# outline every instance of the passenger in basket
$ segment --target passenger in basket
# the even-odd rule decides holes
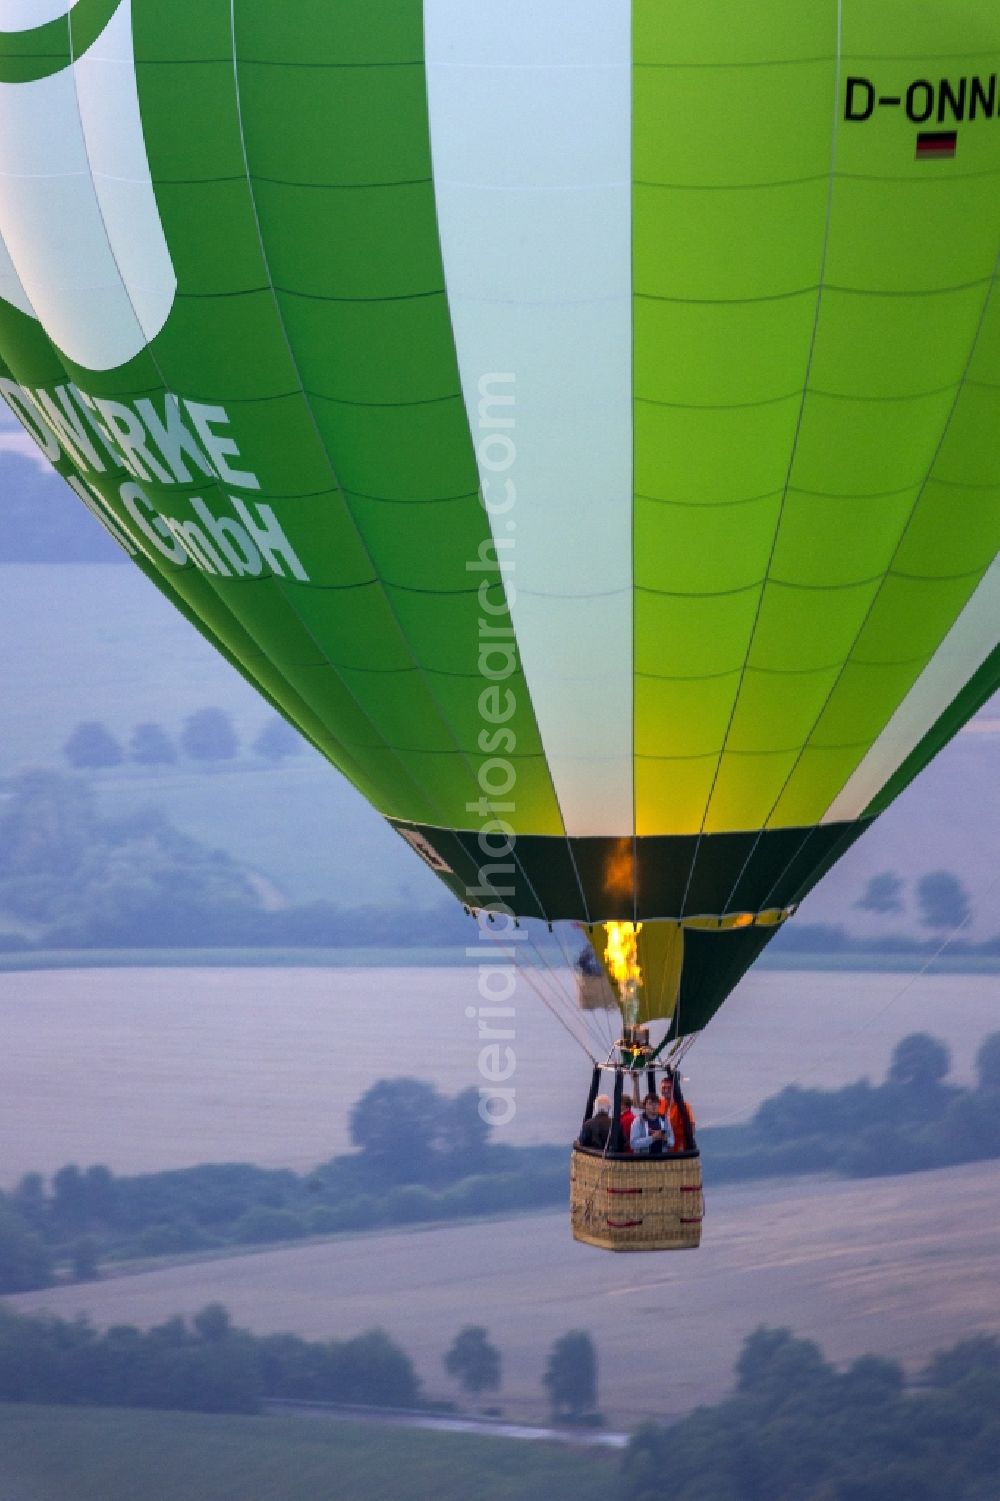
[[[632,1096],[628,1094],[622,1094],[622,1111],[620,1119],[622,1148],[623,1153],[630,1154],[631,1150],[630,1138],[632,1125],[635,1119]]]
[[[659,1116],[657,1095],[650,1093],[644,1098],[643,1111],[634,1120],[631,1131],[630,1141],[632,1153],[647,1155],[661,1155],[673,1147],[673,1135],[668,1117]]]
[[[661,1082],[658,1108],[661,1119],[665,1119],[669,1122],[675,1144],[669,1149],[678,1152],[695,1149],[694,1122],[693,1113],[684,1098],[681,1089],[680,1080],[674,1071],[667,1073]]]
[[[584,1123],[579,1140],[582,1147],[600,1151],[606,1150],[610,1135],[612,1122],[610,1112],[611,1101],[607,1095],[599,1095],[595,1102],[595,1111],[591,1118]]]

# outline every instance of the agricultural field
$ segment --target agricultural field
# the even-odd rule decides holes
[[[11,1187],[25,1171],[51,1173],[68,1162],[106,1164],[117,1174],[153,1171],[214,1161],[243,1161],[304,1171],[349,1146],[347,1119],[351,1104],[377,1079],[407,1074],[427,1080],[448,1095],[481,1085],[476,968],[346,966],[326,968],[133,968],[23,971],[0,974],[0,1137],[4,1142],[0,1187]],[[763,1099],[793,1082],[829,1089],[863,1076],[881,1080],[897,1041],[907,1033],[926,1029],[950,1047],[955,1082],[971,1082],[975,1052],[984,1035],[1000,1027],[997,975],[756,971],[746,978],[688,1056],[689,1094],[702,1127],[746,1119]],[[585,1100],[590,1065],[525,976],[512,996],[515,1114],[495,1138],[516,1145],[572,1139]],[[607,1017],[601,1013],[589,1039],[596,1051],[611,1040]],[[552,982],[564,990],[573,983],[566,973]]]
[[[465,1324],[484,1324],[502,1353],[504,1382],[498,1398],[507,1416],[524,1421],[544,1420],[547,1409],[541,1379],[553,1341],[571,1329],[588,1329],[597,1344],[599,1405],[614,1428],[632,1427],[638,1416],[671,1416],[719,1399],[730,1388],[733,1365],[744,1337],[762,1323],[817,1340],[830,1360],[844,1364],[868,1352],[890,1357],[914,1372],[935,1352],[977,1332],[1000,1333],[996,1290],[1000,1277],[1000,1163],[990,1162],[904,1176],[856,1181],[804,1179],[712,1188],[710,1163],[706,1163],[707,1213],[701,1250],[617,1257],[571,1241],[566,1213],[525,1215],[512,1220],[361,1235],[108,1277],[100,1281],[19,1294],[4,1301],[18,1312],[51,1311],[66,1319],[85,1312],[99,1327],[128,1322],[144,1328],[222,1301],[236,1324],[263,1333],[288,1330],[312,1338],[346,1338],[379,1325],[410,1354],[429,1397],[455,1397],[441,1361],[457,1330]],[[668,1339],[671,1357],[663,1379],[652,1385],[641,1378],[643,1352]]]
[[[232,1417],[132,1411],[0,1406],[0,1494],[32,1501],[260,1501],[355,1501],[364,1496],[391,1496],[398,1501],[528,1501],[601,1501],[616,1484],[619,1458],[557,1445],[396,1430],[308,1417]]]

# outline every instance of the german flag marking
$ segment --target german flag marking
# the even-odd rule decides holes
[[[946,159],[955,157],[957,149],[957,131],[944,131],[942,132],[922,132],[917,135],[915,159]]]

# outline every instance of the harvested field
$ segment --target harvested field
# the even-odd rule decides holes
[[[9,1298],[8,1304],[25,1312],[44,1309],[69,1317],[83,1311],[101,1325],[125,1321],[145,1326],[218,1300],[228,1305],[236,1321],[259,1332],[288,1329],[310,1337],[347,1336],[380,1324],[412,1354],[431,1393],[446,1393],[440,1359],[458,1328],[467,1323],[485,1324],[504,1353],[504,1405],[513,1416],[538,1415],[543,1367],[552,1341],[570,1328],[589,1329],[599,1344],[601,1405],[616,1425],[639,1413],[677,1412],[719,1397],[729,1386],[733,1362],[745,1335],[759,1324],[784,1325],[819,1341],[830,1358],[843,1363],[871,1350],[901,1360],[913,1371],[935,1350],[980,1330],[1000,1333],[1000,1165],[993,1163],[866,1182],[802,1181],[710,1190],[703,1248],[695,1252],[616,1256],[573,1243],[565,1215],[544,1215],[452,1228],[364,1236],[175,1267]],[[669,1339],[670,1356],[662,1398],[637,1377],[642,1352],[655,1347],[662,1333]]]
[[[305,1170],[348,1146],[347,1117],[351,1103],[376,1079],[409,1072],[451,1093],[480,1084],[475,969],[339,969],[123,969],[0,973],[0,1139],[4,1144],[0,1186],[10,1186],[26,1171],[50,1173],[66,1163],[105,1163],[118,1174],[233,1160]],[[866,1074],[881,1079],[895,1042],[909,1031],[926,1029],[943,1038],[953,1051],[955,1079],[970,1079],[974,1052],[984,1034],[1000,1026],[999,977],[761,971],[749,975],[699,1041],[685,1066],[699,1121],[704,1125],[745,1118],[763,1098],[795,1080],[828,1088]],[[590,1065],[524,980],[514,998],[516,1116],[501,1135],[515,1144],[571,1138],[585,1097]]]

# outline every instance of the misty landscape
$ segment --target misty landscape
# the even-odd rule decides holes
[[[128,820],[157,818],[160,847],[179,861],[186,880],[194,864],[222,899],[208,940],[246,947],[247,927],[270,944],[351,947],[446,947],[452,963],[467,926],[430,871],[301,738],[285,732],[261,700],[167,604],[38,457],[28,457],[31,441],[7,418],[7,450],[0,449],[0,485],[11,515],[0,542],[0,626],[5,644],[2,685],[8,706],[0,749],[0,816],[18,797],[67,797],[122,844],[129,833]],[[1000,704],[986,705],[908,794],[881,816],[876,830],[850,848],[766,953],[852,947],[933,951],[947,935],[951,954],[970,946],[996,946],[1000,917],[994,850],[984,818],[994,816],[1000,745]],[[64,900],[19,917],[3,900],[3,866],[0,861],[0,950],[38,942],[47,927],[66,924]],[[101,924],[79,925],[62,947],[97,947],[114,931],[113,947],[135,945],[105,905]],[[179,937],[154,908],[143,911],[142,947],[180,946],[196,915],[190,913]],[[140,740],[138,758],[134,738],[139,727],[156,727],[164,760]],[[944,892],[922,893],[921,883],[944,873],[951,879]],[[75,747],[81,726],[97,729],[97,742]],[[65,887],[73,885],[63,851],[56,851]],[[200,742],[190,751],[191,720],[202,721]],[[47,772],[42,784],[22,780],[30,768]],[[205,754],[203,717],[211,710]]]
[[[0,1501],[998,1501],[1000,1469],[1000,0],[120,0],[0,0]]]
[[[348,1498],[381,1474],[401,1497],[451,1496],[475,1472],[481,1496],[589,1498],[626,1479],[639,1498],[667,1455],[693,1498],[736,1495],[708,1475],[732,1434],[751,1421],[764,1470],[769,1423],[799,1421],[773,1395],[789,1375],[832,1414],[860,1398],[898,1428],[902,1456],[915,1402],[929,1449],[959,1396],[966,1416],[1000,1378],[1000,1091],[1000,929],[995,868],[1000,706],[989,706],[823,883],[709,1028],[684,1064],[702,1142],[708,1202],[702,1249],[693,1256],[608,1258],[570,1240],[564,1207],[569,1143],[578,1127],[590,1067],[553,1002],[574,996],[573,945],[536,955],[509,1002],[516,1110],[490,1134],[476,1126],[480,1043],[468,919],[444,900],[431,874],[348,786],[293,737],[168,607],[10,434],[0,476],[8,506],[0,574],[5,731],[0,748],[0,1189],[0,1477],[13,1495],[117,1501],[140,1493],[106,1479],[111,1451],[124,1478],[157,1455],[155,1501],[223,1501],[250,1453],[260,1497],[317,1497],[334,1459]],[[446,1153],[385,1180],[363,1126],[388,1103],[449,1127]],[[970,1446],[953,1494],[971,1497],[994,1452],[987,1436]],[[661,1381],[637,1381],[642,1349],[667,1339],[671,1355]],[[921,1500],[902,1457],[898,1479],[870,1495]],[[355,1404],[383,1414],[377,1460]],[[610,1019],[599,1014],[580,1035],[597,1049],[611,1040]],[[842,1496],[787,1478],[773,1496]],[[803,1431],[801,1453],[823,1474],[822,1440]],[[116,1408],[113,1423],[94,1426],[93,1402]]]

